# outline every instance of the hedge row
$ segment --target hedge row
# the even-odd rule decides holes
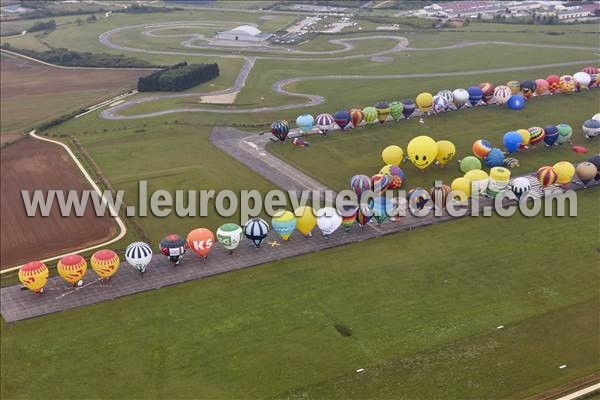
[[[162,70],[153,73],[147,76],[138,78],[138,92],[163,91],[182,91],[213,79],[219,76],[219,69],[217,63],[209,64],[188,64],[184,62]]]

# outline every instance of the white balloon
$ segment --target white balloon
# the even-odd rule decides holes
[[[511,189],[512,191],[519,199],[523,196],[527,196],[527,195],[531,189],[530,182],[527,178],[523,177],[517,177],[512,181],[511,185]]]
[[[597,120],[600,121],[600,113],[595,114],[592,118],[593,120]]]
[[[340,227],[342,220],[342,218],[334,207],[325,207],[317,211],[316,215],[317,219],[317,225],[321,231],[324,236],[330,235],[336,231]]]
[[[151,246],[143,242],[134,242],[127,246],[125,253],[125,257],[127,262],[132,266],[141,272],[145,271],[146,267],[152,259],[152,251]]]
[[[573,75],[573,77],[581,89],[582,88],[588,88],[589,85],[591,81],[591,77],[588,73],[584,72],[578,72]]]
[[[456,89],[453,91],[454,101],[455,105],[459,108],[466,103],[469,99],[469,93],[464,89],[458,88],[460,89]]]

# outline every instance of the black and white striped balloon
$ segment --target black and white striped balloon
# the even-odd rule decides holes
[[[250,240],[255,247],[259,247],[263,243],[267,236],[269,231],[269,226],[266,221],[260,218],[253,218],[246,223],[244,227],[244,233],[246,237]]]
[[[530,180],[524,177],[517,177],[512,181],[511,185],[511,189],[518,199],[519,199],[523,196],[527,196],[527,195],[531,189]]]
[[[125,255],[126,261],[140,272],[145,272],[147,266],[150,262],[152,258],[153,253],[150,245],[146,243],[142,242],[134,242],[127,246],[125,251]]]

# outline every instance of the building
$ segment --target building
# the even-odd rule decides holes
[[[217,33],[216,38],[222,40],[234,41],[249,42],[262,42],[266,41],[274,35],[271,33],[264,33],[255,27],[248,25],[243,25],[235,28],[231,30],[219,32]]]

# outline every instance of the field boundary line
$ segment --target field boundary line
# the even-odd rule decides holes
[[[579,390],[568,395],[562,396],[556,399],[557,400],[574,400],[579,398],[596,390],[600,390],[600,383],[597,383],[580,390]]]
[[[122,220],[115,211],[113,207],[102,197],[102,191],[94,181],[70,148],[65,144],[59,141],[38,136],[34,129],[27,134],[32,138],[56,144],[63,147],[94,190],[107,205],[112,213],[116,214],[114,218],[120,230],[116,236],[109,240],[95,245],[54,256],[41,260],[43,262],[51,262],[69,254],[84,252],[102,247],[116,242],[124,237],[127,232],[127,228]],[[14,267],[8,268],[0,271],[0,275],[18,270],[23,265],[19,265]]]

